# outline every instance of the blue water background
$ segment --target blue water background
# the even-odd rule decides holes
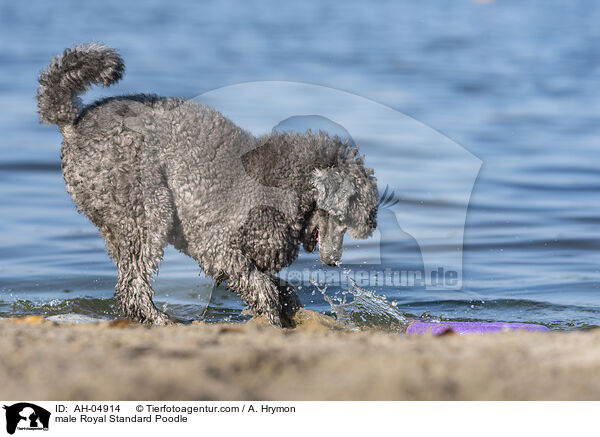
[[[75,313],[104,318],[118,315],[111,296],[117,273],[94,226],[76,211],[64,189],[59,160],[61,136],[56,128],[38,125],[35,97],[37,76],[52,55],[77,42],[100,41],[119,49],[127,64],[126,78],[111,89],[94,89],[85,99],[121,93],[144,92],[191,97],[230,84],[261,80],[297,81],[337,88],[377,101],[420,121],[455,141],[484,162],[472,194],[466,225],[462,290],[445,292],[406,287],[378,289],[405,312],[416,315],[426,312],[449,319],[535,322],[562,329],[600,326],[600,26],[600,6],[596,1],[501,0],[483,3],[465,0],[432,2],[386,1],[371,4],[354,1],[253,2],[109,1],[99,2],[58,1],[2,2],[0,6],[0,316]],[[161,270],[156,301],[171,314],[184,318],[239,319],[243,304],[236,296],[218,289],[214,291],[208,310],[204,313],[209,285],[193,261],[169,249]],[[390,243],[392,263],[410,269],[414,240],[397,235]],[[327,312],[330,306],[308,285],[300,291],[307,308]],[[368,156],[380,173],[401,167],[402,157]],[[298,265],[320,268],[314,256],[302,255]],[[444,216],[444,207],[431,206],[432,215]],[[433,182],[423,179],[421,189]]]

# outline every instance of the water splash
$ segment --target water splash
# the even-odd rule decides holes
[[[88,317],[97,321],[115,318],[120,315],[117,302],[114,298],[92,298],[78,297],[70,299],[53,299],[49,301],[38,301],[23,299],[18,299],[11,303],[0,306],[0,317],[23,317],[29,315],[41,315],[45,317],[51,317],[60,316],[59,318],[68,316],[73,318],[75,314],[82,317]]]
[[[378,295],[372,290],[367,290],[359,286],[350,278],[348,278],[351,283],[351,288],[341,292],[341,297],[339,294],[332,297],[326,294],[327,288],[327,284],[322,289],[316,281],[311,280],[312,284],[322,293],[324,299],[330,306],[332,311],[340,322],[347,326],[357,329],[366,328],[374,328],[382,330],[398,332],[403,332],[408,325],[409,321],[407,317],[396,307],[395,303],[388,301],[385,295]]]

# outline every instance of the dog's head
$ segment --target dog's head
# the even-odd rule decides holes
[[[363,158],[355,159],[356,149],[352,149],[351,155],[346,158],[340,166],[323,169],[318,169],[313,172],[311,182],[314,188],[316,208],[310,219],[305,231],[303,242],[305,250],[312,252],[318,240],[320,260],[326,265],[337,265],[342,255],[343,238],[346,231],[354,238],[361,239],[369,238],[376,226],[376,221],[378,201],[378,192],[373,170],[364,167]]]

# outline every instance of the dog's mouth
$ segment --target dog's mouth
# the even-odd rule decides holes
[[[319,231],[318,227],[315,227],[311,233],[310,238],[311,245],[313,249],[313,251],[319,240]]]
[[[313,252],[315,249],[318,242],[319,234],[319,230],[317,226],[315,226],[311,231],[311,232],[306,235],[304,240],[303,243],[304,249],[308,252]]]

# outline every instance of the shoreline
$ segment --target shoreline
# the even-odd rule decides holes
[[[600,400],[600,329],[571,332],[503,332],[481,335],[407,336],[377,331],[351,332],[329,317],[304,310],[298,315],[298,328],[285,330],[270,327],[265,321],[254,319],[246,323],[198,323],[160,327],[149,327],[123,321],[72,324],[47,321],[40,316],[0,321],[0,346],[3,352],[0,361],[1,398],[5,400],[359,400]]]

